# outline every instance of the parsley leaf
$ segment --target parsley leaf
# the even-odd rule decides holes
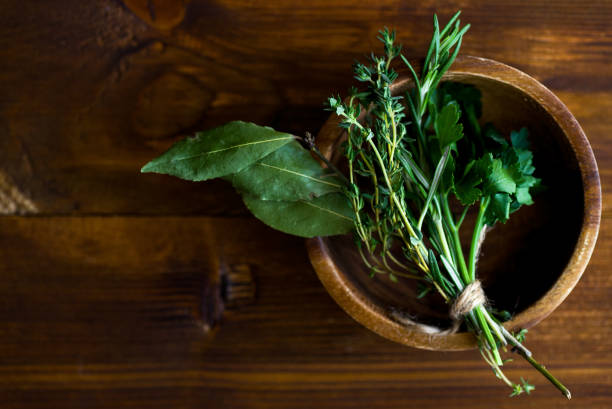
[[[459,122],[460,114],[459,105],[454,100],[443,107],[436,117],[434,124],[435,134],[435,138],[439,139],[440,151],[459,140],[463,137],[463,125]]]
[[[506,193],[495,193],[492,197],[485,214],[485,223],[491,226],[493,225],[498,221],[504,223],[508,220],[510,212],[510,204],[511,202],[510,195]]]
[[[528,135],[529,135],[527,128],[523,127],[518,131],[512,131],[511,136],[512,146],[517,149],[523,150],[527,150],[529,147]]]
[[[493,155],[489,153],[483,156],[482,160],[489,163],[489,173],[485,175],[485,183],[483,189],[483,193],[490,195],[500,192],[513,193],[516,191],[516,185],[511,168],[504,166],[501,159],[493,159]]]
[[[453,190],[458,200],[465,206],[473,205],[482,195],[482,190],[476,187],[480,185],[483,179],[483,172],[481,167],[475,165],[477,162],[473,160],[467,165],[462,178],[454,183]]]

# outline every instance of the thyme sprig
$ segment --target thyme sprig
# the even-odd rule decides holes
[[[525,204],[533,203],[529,191],[540,182],[535,176],[526,128],[512,133],[509,142],[490,125],[481,128],[478,119],[481,110],[480,93],[476,88],[462,84],[440,82],[458,53],[469,25],[461,26],[457,12],[442,30],[434,15],[434,33],[420,75],[401,53],[401,46],[395,44],[395,32],[384,28],[378,37],[385,47],[383,56],[371,55],[368,64],[355,63],[353,77],[363,85],[362,89],[353,88],[345,101],[339,96],[329,98],[327,107],[341,118],[340,126],[348,133],[344,151],[348,164],[348,185],[345,191],[354,212],[355,241],[364,263],[373,274],[386,274],[395,282],[398,276],[421,279],[420,297],[433,288],[449,303],[453,302],[466,286],[475,281],[478,251],[487,227],[507,220],[510,214]],[[512,396],[530,392],[535,388],[522,378],[520,383],[509,380],[502,371],[504,364],[500,351],[510,348],[528,361],[569,398],[570,392],[541,365],[535,361],[520,339],[506,330],[493,312],[484,305],[478,305],[465,316],[466,327],[477,337],[482,356],[498,377],[512,389]],[[412,75],[414,87],[404,95],[393,95],[392,85],[399,75],[393,67],[398,56]],[[471,207],[477,212],[468,254],[464,255],[459,234],[463,221]],[[399,246],[402,254],[397,256],[392,249]]]

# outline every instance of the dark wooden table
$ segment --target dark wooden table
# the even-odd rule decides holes
[[[0,407],[5,408],[459,408],[612,408],[612,269],[612,208],[608,197],[612,184],[612,1],[464,1],[460,2],[342,1],[74,1],[7,1],[0,6],[0,275]],[[509,399],[506,387],[496,380],[477,352],[441,353],[408,349],[376,336],[349,318],[323,290],[309,263],[302,240],[273,231],[252,218],[230,186],[222,182],[194,184],[163,176],[139,173],[140,166],[184,135],[238,118],[296,133],[315,132],[327,118],[321,104],[332,92],[344,92],[351,83],[351,62],[378,46],[374,34],[384,25],[396,28],[408,57],[422,58],[429,40],[434,10],[445,20],[458,8],[463,8],[463,20],[473,24],[461,53],[497,59],[529,73],[551,88],[570,108],[588,135],[599,163],[604,196],[602,225],[598,246],[579,285],[557,311],[528,334],[529,346],[572,390],[574,398],[570,403],[521,361],[507,371],[513,377],[527,376],[538,388],[532,396]]]

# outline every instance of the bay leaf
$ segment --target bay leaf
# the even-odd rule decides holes
[[[229,175],[240,171],[266,156],[295,139],[293,135],[276,131],[269,127],[264,127],[251,123],[235,121],[207,131],[196,133],[195,137],[186,138],[174,144],[168,151],[145,165],[140,171],[167,174],[191,181],[200,181]]]
[[[292,141],[254,164],[231,176],[231,180],[235,188],[242,193],[247,193],[263,200],[287,201],[308,200],[334,192],[340,192],[343,182],[328,172],[296,141]]]
[[[353,212],[346,197],[343,193],[331,193],[311,200],[288,201],[280,201],[262,200],[248,194],[243,195],[244,202],[253,215],[269,226],[285,233],[303,237],[327,236],[343,234],[352,231],[354,224],[352,216]]]

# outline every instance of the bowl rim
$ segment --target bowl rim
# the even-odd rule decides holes
[[[470,56],[459,56],[444,77],[469,75],[496,81],[512,87],[529,96],[549,114],[561,129],[569,143],[578,163],[583,189],[584,211],[579,235],[569,261],[560,276],[549,290],[533,304],[503,325],[508,329],[530,328],[551,314],[566,298],[580,279],[590,259],[598,236],[601,214],[601,190],[598,169],[590,144],[578,122],[561,100],[536,79],[511,66],[489,59]],[[414,325],[401,324],[394,319],[381,307],[373,303],[344,275],[332,258],[323,237],[316,237],[305,241],[310,260],[321,282],[332,297],[350,316],[369,329],[390,340],[413,347],[432,350],[462,350],[475,348],[477,344],[472,334],[466,332],[447,335],[434,335],[423,332]],[[329,157],[336,148],[336,143],[343,130],[338,127],[339,118],[332,114],[319,131],[317,142],[323,154]],[[410,76],[401,74],[394,87],[399,87],[412,80]]]

